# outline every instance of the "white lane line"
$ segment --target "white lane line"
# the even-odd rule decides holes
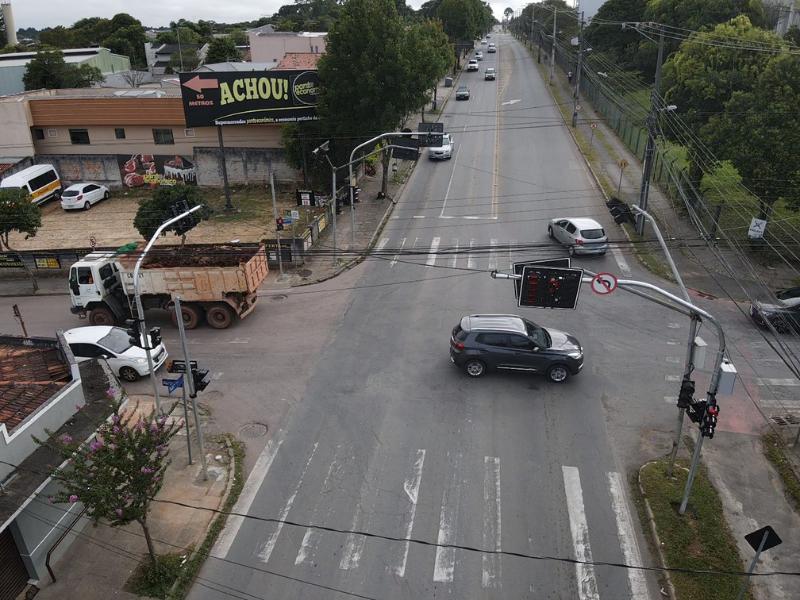
[[[248,514],[257,493],[266,478],[274,459],[284,440],[285,434],[284,430],[279,430],[274,437],[269,440],[257,460],[244,486],[240,496],[233,509],[234,514],[229,517],[225,527],[215,544],[211,554],[216,558],[225,559],[244,521],[243,515]]]
[[[631,271],[629,266],[622,253],[618,247],[612,246],[611,249],[612,253],[619,268],[623,273],[624,275],[629,276],[631,275]]]
[[[274,531],[269,537],[262,547],[258,554],[258,558],[262,563],[267,563],[274,549],[284,524],[283,522],[287,517],[290,511],[300,489],[309,466],[316,453],[319,444],[317,441],[314,445],[295,487],[278,516],[278,523]]]
[[[665,358],[666,362],[674,364],[680,364],[684,361],[681,357],[669,356],[666,357]]]
[[[387,245],[390,240],[390,238],[386,237],[382,237],[378,243],[376,247],[376,251],[378,252],[382,251],[385,246]]]
[[[501,500],[500,477],[500,458],[487,456],[483,458],[485,463],[484,494],[483,547],[501,551]],[[500,556],[496,554],[484,554],[482,558],[482,587],[486,588],[499,586],[502,579]]]
[[[766,386],[800,386],[800,380],[793,378],[757,378],[757,385]]]
[[[451,262],[451,268],[456,268],[457,266],[459,247],[459,241],[456,237],[453,241],[453,251],[454,249],[453,256]]]
[[[576,467],[562,466],[562,468],[571,533],[576,559],[585,562],[575,563],[578,588],[578,596],[580,600],[599,600],[599,595],[593,565],[589,564],[593,559],[590,544],[588,526],[584,509],[584,504],[579,472]]]
[[[489,263],[488,267],[490,271],[497,270],[497,261],[495,248],[498,243],[498,239],[490,239],[490,246],[491,246],[490,250]]]
[[[428,256],[427,255],[426,266],[435,266],[438,248],[440,243],[440,238],[435,236],[432,240]]]
[[[407,238],[402,238],[399,253],[395,254],[393,258],[390,262],[390,267],[392,267],[397,263],[401,253],[404,248]]]
[[[679,323],[672,322],[668,323],[667,327],[671,329],[678,329],[682,326],[681,325],[680,323]]]
[[[669,340],[665,343],[667,343],[667,345],[673,345],[671,346],[678,345],[678,343],[677,341]]]
[[[411,218],[418,219],[424,219],[425,217],[425,215],[415,215]]]
[[[296,566],[308,561],[309,557],[313,557],[318,547],[321,537],[321,532],[315,529],[307,528],[297,555],[295,561]],[[329,483],[335,469],[339,464],[337,460],[341,445],[337,445],[335,453],[322,484],[321,494],[326,494],[329,490]],[[313,522],[327,522],[326,518],[318,519],[319,505],[314,508],[314,517]],[[329,514],[332,506],[329,503],[325,512]]]
[[[665,381],[668,382],[675,382],[680,381],[682,380],[682,376],[678,375],[665,375]]]
[[[461,145],[459,144],[454,158],[453,159],[451,175],[447,186],[442,208],[440,213],[440,217],[444,216],[446,206],[453,180],[458,160],[459,152],[460,154]]]
[[[437,539],[438,544],[435,555],[434,574],[433,578],[434,582],[452,582],[455,568],[455,548],[443,546],[455,544],[455,528],[458,518],[461,496],[461,482],[458,477],[460,458],[459,454],[451,472],[451,478],[443,493],[439,529]]]
[[[621,474],[617,472],[608,472],[608,479],[609,489],[616,520],[618,537],[626,565],[642,565],[641,557],[628,506],[624,495],[623,480]],[[626,569],[631,592],[631,598],[646,600],[649,596],[648,590],[643,571],[639,569]]]
[[[471,239],[469,244],[470,248],[470,252],[468,253],[467,262],[467,268],[470,269],[474,269],[475,267],[475,262],[474,258],[472,254],[472,248],[473,248],[475,244],[475,240]]]
[[[409,501],[410,505],[407,515],[407,519],[404,530],[404,539],[410,539],[412,533],[421,480],[423,466],[426,453],[426,449],[417,449],[416,458],[410,474],[405,480],[404,485],[404,490]],[[410,542],[405,542],[401,562],[393,570],[396,575],[400,577],[404,577],[408,557]]]

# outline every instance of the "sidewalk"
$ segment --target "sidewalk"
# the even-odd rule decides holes
[[[737,433],[719,430],[712,443],[704,445],[702,456],[721,499],[726,519],[738,543],[742,560],[749,561],[754,553],[743,536],[770,523],[783,539],[784,544],[762,555],[757,571],[795,571],[800,550],[800,540],[793,534],[800,530],[800,517],[788,501],[781,479],[764,455],[759,433]],[[580,124],[572,134],[581,137],[587,146],[592,138],[591,123],[597,123],[588,161],[595,177],[609,188],[616,190],[620,177],[619,159],[625,159],[629,165],[622,173],[620,196],[627,204],[638,204],[642,169],[638,158],[629,151],[585,99],[581,103]],[[688,248],[684,246],[680,251],[673,251],[673,258],[687,287],[726,298],[723,287],[728,290],[739,290],[741,298],[745,296],[738,283],[723,269],[714,253],[707,246]],[[656,185],[651,184],[648,210],[658,221],[665,237],[681,240],[698,238],[698,233],[685,215],[685,211],[677,210]],[[781,600],[800,597],[800,578],[794,577],[753,577],[752,582],[756,598]],[[552,91],[558,101],[565,101],[573,94],[565,74],[557,68]],[[788,269],[777,268],[761,274],[774,288],[789,284],[794,277]],[[744,285],[755,290],[758,286],[730,251],[718,249],[738,269],[737,279],[744,279]],[[662,254],[657,244],[652,252],[660,261]],[[664,455],[670,447],[663,447]]]

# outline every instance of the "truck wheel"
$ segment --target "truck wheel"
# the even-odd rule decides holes
[[[216,304],[206,308],[206,318],[209,325],[216,329],[223,329],[227,328],[232,324],[234,316],[231,308],[225,304]]]
[[[115,318],[112,312],[108,308],[99,307],[91,310],[89,314],[89,323],[94,326],[113,326],[115,323]]]
[[[202,319],[202,313],[201,309],[194,305],[190,304],[181,304],[181,310],[185,329],[193,329],[198,326]],[[173,325],[177,326],[177,318],[173,308],[171,311],[171,318]]]

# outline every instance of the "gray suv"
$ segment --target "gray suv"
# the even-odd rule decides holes
[[[581,345],[575,337],[557,330],[545,328],[521,317],[513,315],[490,314],[465,316],[453,330],[450,341],[450,360],[457,366],[464,369],[470,377],[481,377],[490,369],[525,371],[545,374],[551,382],[560,383],[579,373],[583,366],[583,353]]]

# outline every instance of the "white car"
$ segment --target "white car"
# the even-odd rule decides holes
[[[110,194],[109,189],[105,186],[95,183],[79,183],[70,186],[63,191],[61,195],[61,205],[64,210],[82,209],[87,210],[94,204],[108,198]]]
[[[467,71],[478,71],[479,69],[479,65],[477,59],[470,59],[467,65]]]
[[[595,220],[588,218],[553,218],[548,226],[548,234],[550,238],[556,240],[568,248],[570,255],[579,254],[605,254],[608,249],[608,238],[602,226]]]
[[[145,349],[132,345],[127,331],[123,328],[111,326],[89,326],[75,328],[65,332],[64,336],[73,354],[78,362],[101,358],[105,358],[113,372],[125,381],[131,382],[150,374]],[[155,370],[161,367],[168,358],[168,354],[162,342],[150,352]]]
[[[475,54],[475,58],[479,61],[483,60],[483,54],[481,51],[477,51]]]
[[[454,139],[448,134],[442,134],[442,145],[437,147],[429,147],[429,159],[434,160],[444,160],[452,158],[452,154],[454,145]]]

